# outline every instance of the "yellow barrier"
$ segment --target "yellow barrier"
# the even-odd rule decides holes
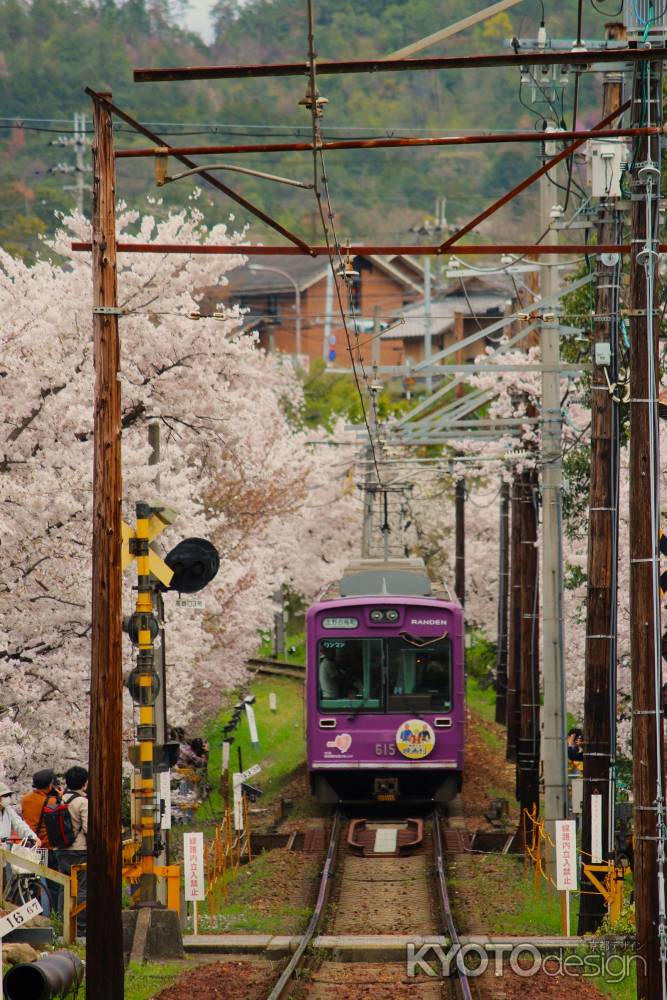
[[[243,824],[243,832],[235,832],[233,807],[226,807],[220,824],[214,828],[213,837],[204,843],[204,865],[206,888],[206,898],[210,917],[221,911],[228,895],[228,881],[236,879],[244,855],[250,862],[252,858],[250,839],[248,802],[245,794],[242,798]]]
[[[556,884],[549,872],[551,855],[555,848],[554,842],[544,829],[544,820],[538,816],[535,805],[531,811],[523,810],[521,820],[524,848],[524,864],[526,869],[532,865],[534,872],[533,884],[535,893],[539,893],[541,879],[545,881],[548,887],[556,888]],[[611,861],[607,863],[595,863],[582,861],[582,874],[595,889],[576,889],[577,894],[603,895],[611,920],[616,921],[620,915],[623,902],[624,869]],[[577,854],[581,857],[593,858],[590,854],[577,847]],[[567,917],[563,911],[563,928]]]
[[[166,880],[167,894],[167,908],[176,912],[180,913],[180,890],[181,866],[177,864],[162,866],[154,865],[154,873],[158,879],[162,878]],[[131,885],[138,885],[141,879],[142,871],[140,852],[141,844],[134,841],[124,841],[122,847],[122,878]],[[137,902],[139,898],[136,889],[134,898]]]

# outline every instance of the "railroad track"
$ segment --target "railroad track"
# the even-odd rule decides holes
[[[257,673],[278,676],[288,677],[303,681],[305,678],[305,667],[302,665],[265,657],[255,657],[246,661],[249,666],[255,667]]]
[[[473,1000],[468,977],[457,972],[449,979],[407,975],[406,962],[408,940],[446,938],[445,951],[459,940],[447,889],[442,826],[437,814],[424,821],[409,820],[345,821],[339,811],[335,813],[315,908],[299,946],[269,996],[269,1000],[329,1000],[334,995],[340,1000],[371,996],[376,1000],[392,1000],[404,994],[414,1000],[439,1000],[443,997]]]

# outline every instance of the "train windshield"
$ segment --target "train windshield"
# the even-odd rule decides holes
[[[370,639],[321,639],[319,647],[318,685],[320,707],[325,710],[345,709],[376,710],[381,709],[382,640]]]
[[[446,711],[451,709],[452,702],[451,679],[451,644],[449,639],[441,639],[434,642],[427,639],[409,641],[402,638],[387,638],[387,711],[392,712]]]
[[[451,646],[449,639],[392,638],[383,639],[333,638],[321,639],[318,644],[318,701],[321,709],[327,711],[351,709],[408,713],[449,711],[452,705]]]

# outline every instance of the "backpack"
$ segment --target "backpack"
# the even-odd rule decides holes
[[[72,817],[68,807],[68,802],[79,796],[77,792],[71,793],[67,803],[57,792],[51,792],[45,799],[40,820],[40,826],[43,819],[51,849],[57,850],[69,848],[76,838],[78,831],[75,833]]]

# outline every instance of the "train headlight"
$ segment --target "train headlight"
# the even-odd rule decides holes
[[[382,622],[384,619],[383,611],[377,609],[371,611],[370,616],[370,620],[375,623]]]
[[[385,617],[387,622],[395,623],[399,620],[399,615],[398,611],[394,609],[386,610]]]

